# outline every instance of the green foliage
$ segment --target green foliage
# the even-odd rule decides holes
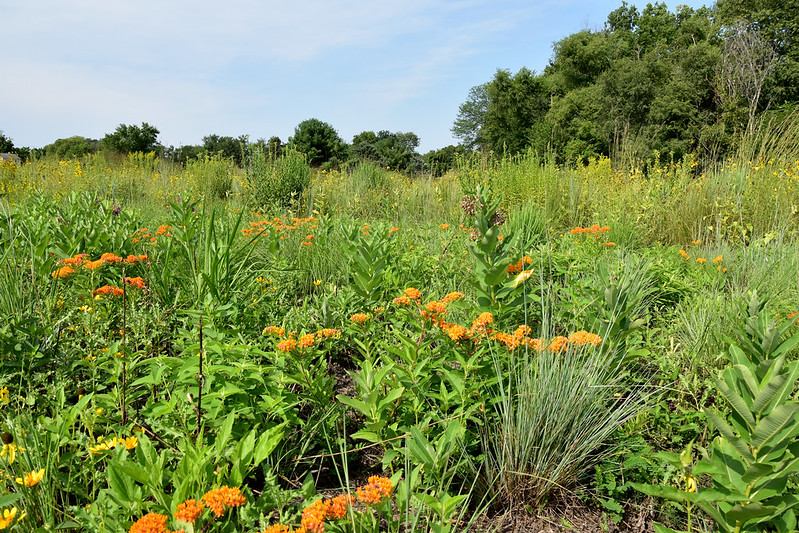
[[[101,141],[102,147],[121,153],[130,153],[139,152],[146,153],[155,151],[161,147],[158,141],[159,130],[155,127],[144,122],[140,126],[120,124],[113,133],[106,134]]]
[[[99,147],[99,141],[79,136],[71,136],[73,137],[58,139],[50,145],[44,147],[45,154],[48,156],[53,155],[60,160],[75,159],[79,158],[87,154],[95,152]]]
[[[237,166],[241,167],[244,162],[244,152],[247,141],[247,136],[243,135],[237,138],[213,134],[203,137],[202,141],[203,143],[202,147],[206,156],[218,156],[232,160]]]
[[[8,153],[13,151],[14,147],[13,140],[0,130],[0,152]]]
[[[298,202],[303,192],[310,182],[311,172],[307,157],[302,153],[292,148],[285,150],[279,157],[271,158],[258,147],[253,147],[251,154],[250,170],[247,176],[250,198],[254,205],[259,208],[267,208],[273,205],[287,205],[293,202]]]
[[[468,150],[484,150],[488,148],[486,139],[482,136],[489,104],[488,83],[471,88],[465,102],[460,105],[458,115],[451,129],[453,136],[461,140],[460,146]]]
[[[730,532],[775,530],[781,532],[795,531],[797,522],[795,508],[799,501],[796,496],[785,490],[790,478],[799,472],[799,449],[796,438],[799,434],[799,403],[792,397],[799,377],[799,361],[787,361],[788,352],[799,343],[799,335],[784,337],[795,321],[776,326],[755,293],[750,296],[742,336],[742,348],[732,343],[726,355],[731,363],[713,383],[732,411],[726,416],[712,410],[707,411],[707,417],[720,434],[703,457],[692,469],[694,475],[707,474],[713,481],[713,489],[698,490],[695,483],[682,491],[670,486],[634,485],[638,490],[700,508],[710,516],[721,530]],[[679,459],[680,465],[687,471],[690,463],[690,445]],[[663,454],[662,458],[672,463],[676,462],[675,455]]]
[[[356,160],[368,160],[376,163],[383,167],[397,171],[414,172],[420,170],[422,166],[422,157],[415,151],[419,144],[419,139],[417,135],[411,132],[404,133],[400,132],[393,133],[383,130],[376,134],[371,131],[365,131],[354,136],[350,150],[350,157]]]
[[[333,127],[328,123],[312,118],[302,122],[295,127],[294,135],[289,138],[288,146],[306,156],[309,164],[313,166],[319,166],[326,162],[335,167],[346,159],[347,146]]]

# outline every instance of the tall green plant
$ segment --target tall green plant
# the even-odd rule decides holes
[[[281,155],[277,157],[268,156],[261,148],[254,147],[251,156],[251,163],[247,178],[251,201],[257,206],[261,208],[275,204],[288,205],[292,200],[297,201],[310,182],[311,170],[305,155],[293,149],[288,149]]]
[[[777,327],[755,293],[750,300],[741,338],[741,348],[733,343],[726,354],[731,364],[714,380],[717,390],[731,408],[727,417],[714,410],[707,410],[707,417],[719,433],[709,449],[693,469],[694,476],[707,475],[712,481],[713,488],[700,490],[693,483],[685,491],[669,486],[632,485],[642,492],[700,508],[712,518],[722,532],[797,531],[796,509],[799,501],[796,494],[787,490],[789,479],[799,472],[799,402],[793,396],[799,377],[799,361],[787,361],[788,352],[799,343],[799,334],[785,335],[794,324],[793,319]],[[661,454],[668,463],[676,463],[679,459],[672,454]],[[659,532],[674,532],[669,527],[657,526]],[[688,531],[693,529],[689,520]]]

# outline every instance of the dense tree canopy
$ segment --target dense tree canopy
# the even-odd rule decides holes
[[[289,138],[289,146],[306,155],[310,164],[316,166],[329,162],[335,164],[346,159],[347,146],[333,127],[327,123],[314,118],[303,121],[296,126],[293,137]]]
[[[141,152],[145,153],[155,151],[161,147],[158,141],[159,130],[155,127],[144,122],[140,126],[121,124],[117,127],[114,133],[106,134],[101,142],[103,147],[122,153]]]
[[[658,153],[678,158],[694,150],[716,157],[731,147],[740,134],[752,130],[756,115],[776,105],[795,105],[799,100],[799,46],[795,45],[799,28],[799,0],[719,0],[715,7],[694,9],[680,5],[673,13],[662,3],[647,4],[641,11],[625,2],[609,15],[603,29],[577,31],[554,44],[552,60],[541,75],[523,68],[515,74],[499,69],[492,80],[473,88],[460,108],[452,130],[464,148],[514,153],[529,149],[541,152],[550,150],[563,161],[624,152],[645,159]]]
[[[350,150],[351,156],[355,159],[364,159],[372,161],[390,169],[406,171],[415,171],[420,169],[424,163],[422,158],[416,151],[420,141],[418,136],[411,132],[398,132],[394,133],[383,130],[377,133],[370,131],[365,131],[354,136]]]

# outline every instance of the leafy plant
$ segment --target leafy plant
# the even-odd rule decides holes
[[[643,492],[683,503],[689,509],[695,505],[711,516],[722,531],[731,532],[775,530],[781,532],[795,531],[797,523],[795,507],[799,504],[799,498],[786,489],[789,479],[799,471],[799,402],[792,398],[799,376],[799,361],[787,361],[788,352],[799,343],[799,335],[784,336],[794,324],[793,319],[776,327],[755,292],[750,299],[742,337],[744,349],[731,343],[727,355],[731,364],[714,380],[717,390],[730,406],[732,412],[726,417],[712,409],[707,411],[708,418],[720,434],[692,471],[694,476],[705,474],[712,480],[713,488],[700,490],[694,484],[683,490],[668,486],[633,485]],[[674,454],[663,454],[663,458],[672,463],[676,461]],[[675,531],[661,525],[659,531]],[[688,531],[692,528],[689,516]]]

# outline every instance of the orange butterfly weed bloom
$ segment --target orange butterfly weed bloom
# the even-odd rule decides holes
[[[369,505],[379,504],[390,496],[393,487],[393,483],[390,479],[377,476],[372,476],[368,478],[368,484],[356,489],[357,498],[363,503]]]
[[[404,295],[410,299],[414,300],[418,300],[421,298],[421,294],[419,290],[418,289],[413,287],[409,287],[404,290]]]
[[[102,295],[120,296],[124,293],[123,289],[112,286],[106,285],[94,290],[92,294],[93,296]]]
[[[101,259],[99,259],[95,261],[87,261],[82,264],[83,268],[91,270],[94,270],[99,268],[103,266],[106,262]]]
[[[192,523],[201,516],[205,506],[203,502],[193,499],[189,499],[178,505],[174,517],[176,519],[188,523]]]
[[[308,348],[314,345],[316,338],[316,334],[310,333],[301,336],[298,342],[298,345],[303,348]]]
[[[472,328],[483,328],[488,325],[493,323],[494,316],[489,312],[482,312],[472,323]]]
[[[356,313],[350,317],[350,321],[357,324],[362,324],[366,322],[369,318],[370,317],[366,314],[362,313]]]
[[[402,296],[400,297],[394,298],[393,303],[396,305],[409,305],[410,303],[410,298],[406,296]]]
[[[326,518],[335,519],[342,519],[347,515],[347,511],[353,502],[352,496],[348,494],[342,494],[330,500],[327,507]]]
[[[129,533],[167,533],[168,531],[166,527],[167,516],[160,514],[151,512],[138,519],[130,528]]]
[[[328,509],[330,505],[329,501],[318,500],[302,510],[301,525],[306,531],[313,533],[324,533],[325,530],[324,521],[327,516]]]
[[[325,328],[317,332],[316,336],[321,339],[324,338],[341,338],[341,332],[339,329],[331,328]]]
[[[125,283],[133,286],[140,289],[144,289],[146,285],[145,284],[144,280],[140,277],[136,277],[132,278],[128,277],[125,277],[124,280]]]
[[[221,517],[226,509],[243,505],[246,503],[246,499],[241,493],[238,487],[231,488],[226,485],[208,492],[201,498],[205,505],[212,510],[216,517]]]
[[[274,325],[266,326],[261,334],[265,335],[275,335],[282,338],[285,334],[285,329]]]
[[[267,529],[261,533],[290,533],[290,529],[288,526],[284,525],[278,523],[268,527]]]
[[[63,278],[68,276],[74,273],[76,271],[72,267],[67,265],[58,269],[51,274],[53,278]]]
[[[277,344],[277,350],[285,352],[290,352],[297,347],[297,341],[293,339],[286,339]]]
[[[100,260],[101,260],[107,263],[116,263],[121,262],[124,260],[122,258],[112,253],[105,253],[101,255]]]
[[[444,304],[446,304],[447,305],[464,297],[463,293],[457,292],[452,292],[448,294],[441,300]]]

